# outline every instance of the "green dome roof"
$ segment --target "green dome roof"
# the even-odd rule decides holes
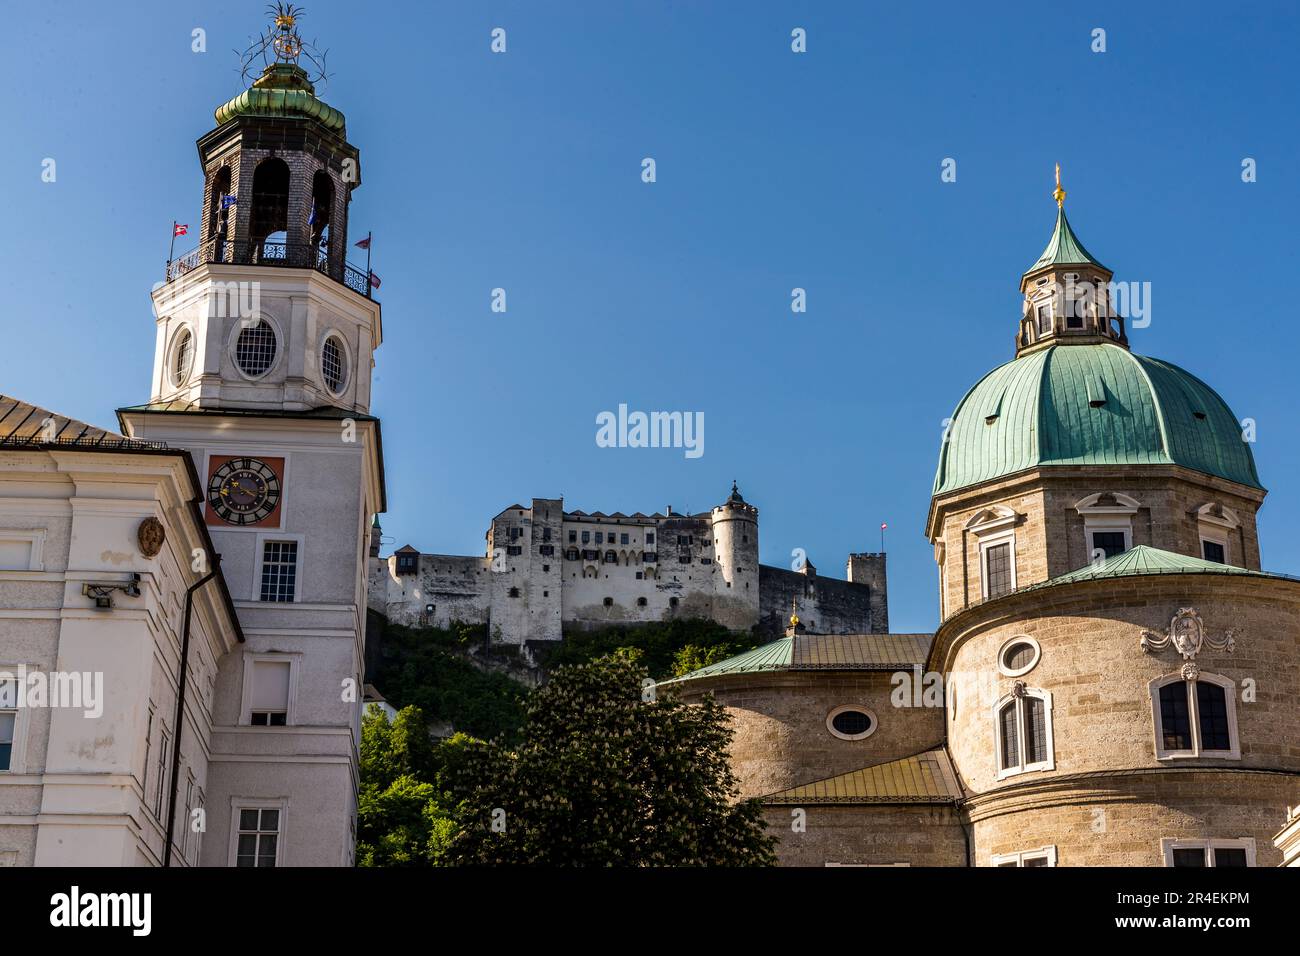
[[[968,392],[956,408],[941,450],[933,494],[938,495],[1043,465],[1178,465],[1253,487],[1261,488],[1249,445],[1242,440],[1240,424],[1224,401],[1207,384],[1180,368],[1112,344],[1061,344],[1030,352],[990,372]]]
[[[240,115],[250,115],[270,117],[290,116],[314,119],[330,130],[343,135],[345,128],[345,117],[342,113],[316,97],[314,88],[304,70],[296,65],[285,63],[273,63],[268,66],[252,87],[216,109],[214,116],[218,126]]]

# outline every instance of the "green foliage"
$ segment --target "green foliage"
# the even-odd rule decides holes
[[[586,630],[574,629],[565,633],[559,645],[548,650],[545,662],[548,669],[569,665],[579,665],[632,647],[642,652],[641,661],[655,680],[682,675],[694,667],[679,671],[683,652],[692,647],[687,659],[713,662],[750,650],[764,641],[756,634],[739,635],[708,619],[680,618],[669,621]]]
[[[775,840],[766,835],[758,801],[734,802],[737,788],[726,757],[731,735],[724,710],[709,696],[698,707],[685,704],[672,693],[643,701],[644,668],[624,654],[555,670],[549,683],[529,697],[521,744],[512,751],[498,742],[466,745],[458,752],[463,759],[446,778],[459,802],[460,829],[445,852],[448,861],[459,864],[598,865],[771,865]],[[504,822],[504,832],[493,831],[493,819]]]
[[[358,799],[357,865],[368,867],[413,867],[445,864],[447,851],[458,828],[456,821],[459,810],[447,793],[447,775],[460,773],[467,755],[479,743],[461,733],[436,745],[430,740],[423,714],[416,707],[406,707],[391,720],[379,707],[370,707],[363,716],[361,747],[361,786]]]
[[[513,738],[522,720],[527,688],[506,675],[480,670],[464,657],[465,648],[483,643],[486,633],[483,626],[454,624],[452,628],[412,628],[389,624],[383,628],[382,652],[372,681],[395,707],[418,706],[430,721],[448,721],[458,730],[483,738],[498,737]]]

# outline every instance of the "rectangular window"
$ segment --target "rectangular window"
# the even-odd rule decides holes
[[[178,824],[181,828],[180,839],[180,854],[182,858],[188,860],[188,851],[191,841],[191,828],[195,782],[192,774],[187,774],[187,780],[183,814]]]
[[[647,546],[655,544],[655,534],[652,532],[646,532],[646,542]]]
[[[1181,868],[1247,868],[1255,865],[1255,841],[1250,838],[1236,839],[1184,840],[1164,839],[1161,843],[1166,866]]]
[[[1126,534],[1122,531],[1094,531],[1092,535],[1092,552],[1102,551],[1107,559],[1122,553],[1126,550]]]
[[[155,818],[161,820],[163,810],[164,800],[168,786],[167,768],[169,756],[169,735],[164,727],[160,734],[160,741],[156,759],[156,772],[158,783],[155,795],[154,814]]]
[[[1028,764],[1040,763],[1047,759],[1046,721],[1045,703],[1041,698],[1027,697],[1024,700],[1026,725],[1025,729],[1026,759]]]
[[[239,827],[237,837],[236,866],[241,867],[274,867],[277,863],[280,810],[273,808],[241,808],[239,812]]]
[[[551,530],[549,527],[543,529],[542,541],[549,542],[551,539]]]
[[[264,545],[260,599],[265,602],[291,602],[295,600],[298,545],[296,541],[266,541]]]
[[[554,545],[542,545],[540,548],[541,555],[546,556],[552,556],[554,553]]]
[[[1009,593],[1012,589],[1011,560],[1011,543],[1003,543],[988,547],[985,552],[986,596],[991,598]]]
[[[16,680],[7,680],[0,683],[0,773],[11,770],[17,718],[18,685]]]
[[[1052,328],[1052,316],[1050,304],[1043,304],[1036,307],[1036,314],[1038,325],[1038,330],[1040,334],[1046,334],[1051,332]]]
[[[253,682],[250,715],[250,723],[255,726],[286,726],[290,687],[291,665],[289,661],[277,661],[259,660],[252,663],[252,678]]]
[[[581,541],[585,544],[590,542],[590,532],[585,530],[581,534]]]
[[[1197,681],[1196,686],[1201,750],[1231,750],[1226,694],[1225,689],[1221,686],[1203,681]]]
[[[620,533],[620,544],[625,545],[629,544],[629,533]]]
[[[1190,751],[1192,746],[1190,719],[1186,682],[1178,681],[1160,688],[1161,725],[1163,737],[1163,750],[1168,751]]]
[[[1003,769],[1010,769],[1020,766],[1019,732],[1017,718],[1017,709],[1014,701],[1000,712],[1000,730],[1002,742]]]
[[[1217,542],[1202,539],[1203,556],[1205,560],[1222,564],[1226,564],[1226,557],[1224,544]]]
[[[570,530],[568,533],[568,543],[576,543],[577,537],[576,531]]]
[[[522,554],[522,546],[507,546],[507,554],[510,556],[518,556]]]
[[[600,544],[604,543],[604,533],[599,531],[595,533],[595,543]]]

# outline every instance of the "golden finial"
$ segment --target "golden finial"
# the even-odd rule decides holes
[[[797,614],[797,598],[792,598],[791,607],[792,612],[789,623],[792,628],[797,628],[800,619]]]
[[[1061,187],[1060,170],[1060,165],[1058,161],[1055,166],[1056,186],[1053,195],[1057,202],[1059,208],[1063,207],[1063,203],[1066,197],[1066,191]]]

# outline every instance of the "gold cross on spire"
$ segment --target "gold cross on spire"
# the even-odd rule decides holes
[[[1066,197],[1066,191],[1061,187],[1060,170],[1060,165],[1058,161],[1055,166],[1056,185],[1052,196],[1056,199],[1059,208],[1063,207],[1063,203]]]

